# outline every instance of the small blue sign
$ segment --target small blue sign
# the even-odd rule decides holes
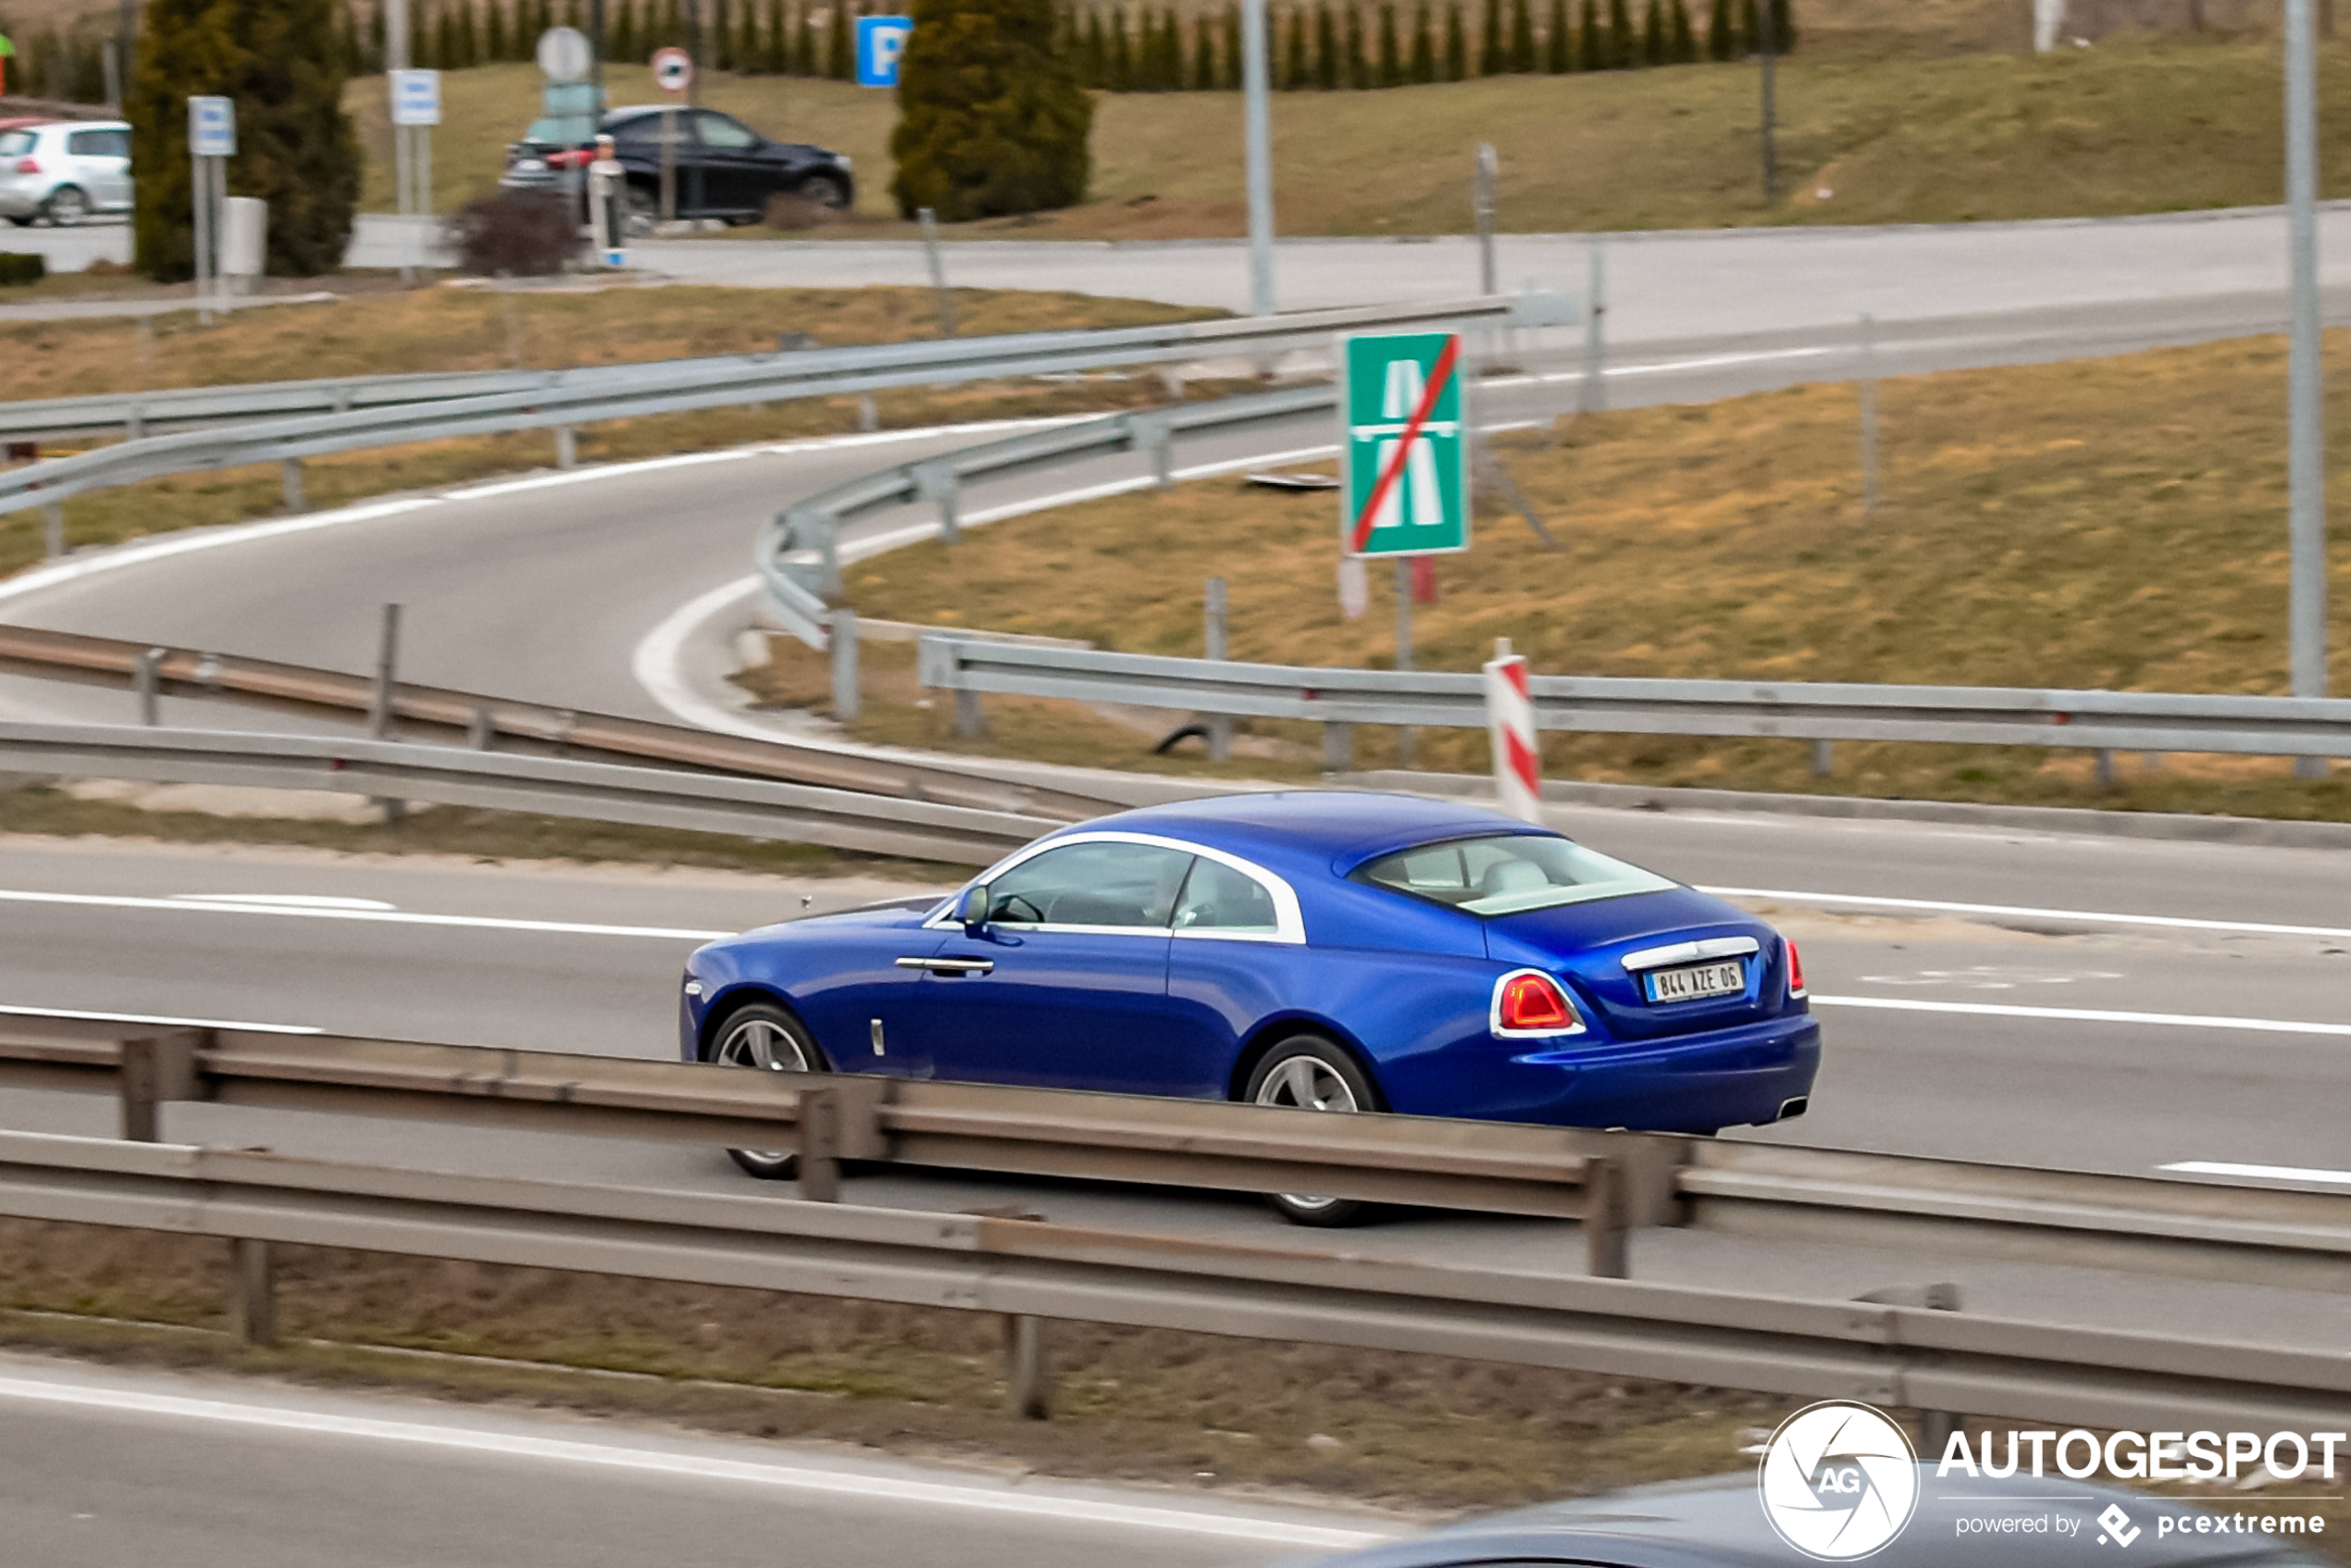
[[[190,151],[193,156],[228,157],[236,154],[235,109],[233,100],[224,96],[192,96],[188,98]]]
[[[390,72],[392,121],[396,126],[438,126],[442,118],[441,73],[436,69],[402,69]]]
[[[901,58],[914,25],[912,18],[898,16],[859,17],[855,31],[855,81],[859,86],[891,88],[898,86]]]

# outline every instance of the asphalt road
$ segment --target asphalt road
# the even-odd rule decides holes
[[[1134,1568],[1241,1568],[1363,1544],[1409,1531],[1409,1522],[1369,1511],[1253,1505],[1171,1491],[1065,1484],[898,1462],[844,1450],[725,1439],[541,1412],[472,1411],[415,1400],[323,1393],[249,1379],[123,1371],[13,1355],[0,1358],[0,1537],[11,1562],[67,1568],[166,1562],[183,1568],[438,1568],[470,1562],[507,1568],[765,1568],[782,1561],[802,1568],[1092,1568],[1113,1556]]]

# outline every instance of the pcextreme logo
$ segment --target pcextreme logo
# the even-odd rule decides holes
[[[1910,1521],[1918,1501],[1919,1469],[1909,1437],[1897,1424],[1873,1407],[1847,1401],[1823,1401],[1798,1411],[1779,1426],[1768,1442],[1759,1469],[1758,1488],[1764,1514],[1777,1535],[1793,1549],[1819,1561],[1844,1562],[1869,1557],[1897,1538]]]

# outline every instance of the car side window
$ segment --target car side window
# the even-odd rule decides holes
[[[1154,846],[1114,842],[1091,842],[1049,849],[1003,873],[989,884],[989,921],[1007,925],[1083,926],[1164,929],[1192,857],[1185,852]]]
[[[715,150],[732,152],[748,150],[759,144],[760,137],[740,123],[722,115],[705,112],[696,117],[696,124],[703,144]]]
[[[616,150],[623,148],[643,151],[658,151],[662,116],[647,115],[622,121],[613,129]]]
[[[1196,858],[1176,906],[1173,923],[1176,930],[1213,931],[1272,936],[1278,932],[1278,915],[1273,896],[1263,885],[1241,872],[1204,856]]]
[[[67,149],[69,155],[80,156],[114,156],[114,150],[110,144],[110,133],[103,131],[86,131],[71,132],[67,139]]]

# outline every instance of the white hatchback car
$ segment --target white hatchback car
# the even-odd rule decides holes
[[[78,223],[94,215],[129,213],[132,205],[133,182],[131,171],[131,128],[122,121],[58,121],[0,131],[0,215],[19,227],[43,219],[60,226]]]

